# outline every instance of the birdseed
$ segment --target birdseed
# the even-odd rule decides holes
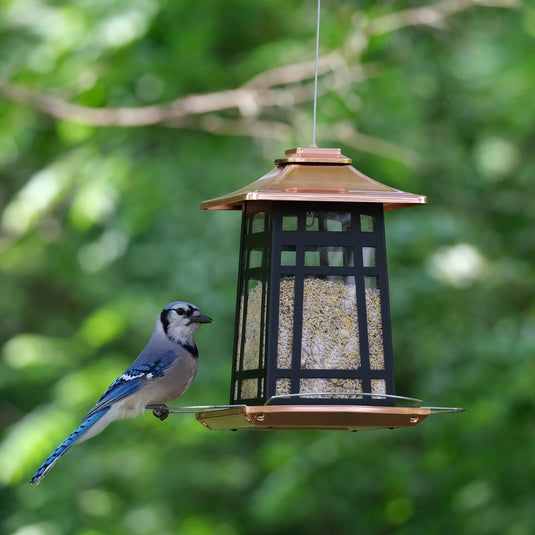
[[[324,369],[355,370],[361,368],[361,361],[358,326],[358,313],[355,286],[340,280],[329,280],[318,278],[305,278],[303,293],[303,315],[301,349],[301,369]],[[291,369],[294,326],[294,277],[287,277],[280,280],[280,292],[277,365],[278,369]],[[365,299],[370,368],[374,370],[384,370],[384,355],[380,288],[365,288]],[[260,282],[248,291],[248,308],[243,355],[243,369],[258,369],[259,365],[261,304],[262,300],[262,283]],[[300,392],[332,392],[333,396],[353,392],[362,392],[361,379],[325,378],[302,378],[300,385]],[[278,378],[276,385],[276,394],[290,394],[290,378]],[[386,394],[385,381],[373,379],[371,387],[374,394]],[[238,333],[241,339],[241,325]]]
[[[304,395],[303,397],[310,397],[318,399],[324,398],[327,399],[341,396],[347,399],[354,399],[360,397],[355,393],[362,392],[362,383],[360,379],[334,378],[307,378],[300,381],[300,391],[307,393],[332,393],[332,396],[328,395],[320,397],[318,396],[308,396]]]
[[[301,369],[359,369],[360,363],[358,320],[355,287],[338,280],[325,280],[318,278],[308,278],[304,280],[301,362]],[[293,333],[294,278],[282,278],[280,284],[280,302],[285,304],[279,311],[279,341],[277,367],[284,369],[291,368]]]
[[[262,299],[263,283],[261,281],[248,292],[247,307],[247,314],[245,328],[245,337],[243,351],[243,370],[259,369],[259,365],[261,330],[261,319]],[[238,329],[238,340],[241,344],[242,336],[242,321],[239,322]],[[242,296],[240,308],[241,310],[241,317],[243,320],[243,309],[244,301]],[[267,299],[264,307],[267,309]]]
[[[384,357],[383,336],[381,306],[381,300],[380,289],[376,288],[369,288],[365,289],[366,299],[367,325],[370,366],[371,370],[384,370]]]

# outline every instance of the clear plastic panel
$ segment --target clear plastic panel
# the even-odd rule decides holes
[[[296,266],[296,246],[283,246],[281,252],[281,266]]]
[[[375,230],[375,219],[373,216],[361,214],[360,217],[360,228],[361,232],[374,232]]]
[[[295,215],[287,215],[282,217],[282,230],[285,231],[296,231],[298,227],[298,217]]]
[[[276,381],[276,395],[281,395],[290,394],[291,392],[291,382],[290,378],[278,378]]]
[[[254,213],[250,219],[250,233],[256,233],[263,232],[266,228],[266,214],[263,212]]]
[[[319,220],[317,216],[317,213],[313,211],[309,212],[306,213],[306,230],[311,231],[318,231],[319,229]]]
[[[305,266],[310,267],[318,266],[335,267],[350,267],[354,266],[353,251],[353,247],[343,246],[307,246],[305,249]]]
[[[327,280],[317,277],[304,278],[304,287],[302,335],[301,367],[305,369],[358,369],[361,365],[358,325],[358,315],[354,277],[331,277]]]
[[[264,282],[250,278],[248,285],[246,296],[247,302],[247,307],[245,325],[245,340],[243,350],[243,370],[258,369],[260,364],[260,357],[261,341],[263,337],[265,326],[261,325],[262,317],[262,297],[264,289]],[[243,322],[243,311],[241,317]],[[240,338],[241,341],[241,332],[239,332]]]
[[[262,267],[263,263],[263,248],[254,248],[247,251],[248,259],[247,268],[253,268]]]
[[[300,380],[300,393],[323,393],[332,394],[332,396],[328,395],[320,397],[319,396],[307,396],[309,397],[317,397],[318,400],[323,399],[335,398],[341,396],[347,399],[354,399],[363,398],[357,394],[362,392],[362,381],[359,379],[337,378],[305,378]]]
[[[386,394],[386,381],[383,379],[372,379],[371,382],[371,393],[374,394]],[[376,397],[380,398],[380,395]]]
[[[254,378],[244,379],[241,382],[241,399],[250,399],[258,397],[258,379]]]
[[[306,214],[306,230],[311,231],[337,232],[348,231],[351,229],[351,214],[346,212],[326,211],[308,211]]]
[[[279,308],[278,348],[277,357],[277,367],[280,369],[290,369],[292,362],[293,332],[294,318],[294,291],[295,277],[283,277],[280,281]]]
[[[373,370],[384,370],[385,368],[382,321],[381,306],[381,292],[379,288],[377,277],[365,277],[366,312],[367,320],[367,328],[369,351],[370,368]]]
[[[363,267],[377,267],[377,247],[363,247],[362,249],[363,263]]]

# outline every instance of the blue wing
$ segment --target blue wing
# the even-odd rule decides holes
[[[158,358],[146,363],[138,364],[139,358],[119,377],[114,381],[101,397],[93,408],[85,415],[84,419],[88,418],[102,410],[109,407],[114,403],[134,393],[148,380],[163,376],[168,367],[178,357],[175,352],[169,351],[169,352],[159,355]]]

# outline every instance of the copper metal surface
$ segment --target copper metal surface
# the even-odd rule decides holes
[[[426,196],[409,193],[387,186],[368,177],[350,165],[352,160],[342,155],[340,149],[304,148],[288,149],[284,157],[274,161],[278,166],[256,181],[234,192],[201,203],[201,209],[215,210],[240,209],[245,201],[312,201],[382,203],[385,210],[389,210],[427,203]]]
[[[211,430],[253,429],[280,430],[366,430],[386,428],[414,427],[428,417],[431,411],[429,408],[360,406],[350,405],[313,405],[240,406],[230,408],[196,413],[197,420]]]
[[[335,148],[325,148],[311,147],[307,148],[297,147],[299,148],[290,149],[285,151],[285,156],[274,161],[277,166],[289,163],[324,163],[338,165],[347,165],[352,163],[352,159],[341,154],[341,149]]]

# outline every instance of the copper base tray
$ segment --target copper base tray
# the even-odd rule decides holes
[[[236,407],[196,412],[196,419],[208,429],[215,430],[258,429],[271,430],[348,430],[353,431],[389,428],[414,427],[428,417],[431,412],[431,408],[413,407],[398,407],[343,405],[330,406],[320,405],[290,405],[250,406],[238,405]]]

